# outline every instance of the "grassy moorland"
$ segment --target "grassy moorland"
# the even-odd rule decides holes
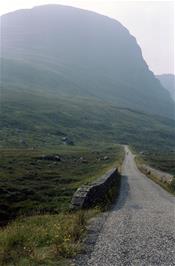
[[[143,150],[150,152],[151,156],[146,158],[159,167],[164,167],[168,171],[175,171],[170,169],[173,164],[173,160],[166,163],[156,160],[166,151],[169,156],[174,145],[175,133],[175,120],[173,120],[173,104],[167,92],[163,89],[150,71],[142,58],[141,51],[135,40],[123,26],[105,17],[71,8],[67,12],[65,7],[46,7],[29,10],[11,13],[2,17],[3,53],[0,59],[1,67],[0,98],[0,223],[2,227],[0,231],[0,265],[16,266],[55,265],[69,265],[69,258],[75,255],[81,248],[81,238],[85,235],[86,224],[89,218],[97,213],[97,209],[72,213],[68,212],[69,205],[72,195],[77,188],[83,184],[87,184],[114,166],[118,167],[121,163],[123,158],[123,149],[118,144],[126,143],[133,146],[139,152]],[[113,190],[107,196],[108,200],[112,200]],[[91,36],[93,41],[89,43]],[[153,156],[156,151],[157,156]]]
[[[161,147],[164,149],[170,149],[174,146],[175,128],[175,121],[170,119],[159,116],[151,115],[125,108],[119,108],[99,99],[88,97],[61,97],[55,93],[42,91],[38,89],[32,89],[28,90],[23,88],[17,87],[12,88],[8,86],[2,89],[1,98],[1,106],[0,119],[1,123],[0,132],[0,146],[6,148],[18,147],[24,148],[54,147],[63,144],[61,140],[62,136],[68,136],[75,144],[82,146],[97,143],[127,143],[132,144],[142,149],[147,149],[153,147]]]
[[[98,210],[94,209],[94,210],[75,212],[77,213],[69,213],[50,215],[37,215],[30,217],[17,219],[5,228],[0,230],[0,265],[15,265],[22,266],[53,265],[66,266],[71,265],[70,259],[82,249],[82,245],[81,241],[86,231],[86,225],[88,220],[99,212]]]
[[[123,154],[122,147],[115,145],[111,146],[94,148],[67,146],[61,146],[57,149],[30,150],[24,149],[17,149],[11,150],[9,149],[1,150],[0,167],[0,189],[1,193],[0,200],[1,212],[0,210],[1,223],[20,215],[24,214],[41,213],[58,213],[62,211],[68,210],[69,204],[74,191],[83,184],[87,184],[105,172],[114,165],[117,167],[121,163]],[[55,155],[59,156],[59,161],[43,157],[44,156]]]
[[[142,159],[144,160],[146,164],[150,165],[152,167],[160,170],[171,174],[175,176],[175,151],[167,152],[166,151],[162,152],[160,150],[156,152],[149,152],[144,155],[141,155]]]
[[[124,108],[118,108],[96,98],[68,97],[59,97],[55,94],[38,90],[15,87],[11,88],[7,86],[2,92],[0,119],[1,123],[0,132],[0,207],[1,226],[9,221],[15,220],[0,230],[0,264],[7,265],[69,265],[67,259],[77,253],[81,246],[81,238],[85,232],[86,222],[97,210],[71,214],[67,212],[72,195],[76,188],[83,184],[87,184],[105,172],[110,168],[121,164],[123,153],[121,146],[116,145],[116,143],[129,143],[138,151],[156,149],[161,146],[163,151],[170,151],[174,145],[175,127],[174,120],[150,115],[140,112]],[[46,156],[59,156],[60,160],[47,160]],[[65,136],[71,143],[63,145]]]
[[[106,172],[111,167],[119,167],[123,159],[124,152],[122,147],[118,145],[114,145],[86,147],[64,145],[56,148],[39,150],[27,149],[2,149],[0,163],[0,178],[1,194],[0,198],[1,214],[1,225],[12,219],[18,217],[0,230],[0,265],[69,265],[69,259],[82,249],[81,240],[86,230],[86,226],[88,219],[100,211],[96,208],[92,210],[73,213],[68,212],[70,201],[73,193],[77,188],[83,184],[87,184]],[[42,156],[59,156],[60,161],[48,160]]]
[[[170,146],[159,145],[155,145],[152,143],[149,144],[151,145],[142,145],[142,143],[134,145],[131,145],[131,149],[134,150],[132,151],[138,155],[137,158],[138,162],[147,164],[148,165],[154,168],[171,174],[175,176],[175,149],[174,145]]]

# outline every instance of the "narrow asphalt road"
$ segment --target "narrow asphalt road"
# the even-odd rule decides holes
[[[125,146],[126,154],[122,171],[122,180],[121,191],[119,199],[107,218],[98,238],[93,251],[87,263],[88,266],[123,266],[127,265],[140,266],[168,266],[175,265],[175,198],[141,173],[137,168],[132,153]]]

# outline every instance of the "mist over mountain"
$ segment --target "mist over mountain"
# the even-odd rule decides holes
[[[163,86],[168,90],[173,100],[175,101],[175,75],[171,74],[163,74],[161,75],[157,75],[157,77],[160,81],[162,85]]]
[[[10,90],[13,95],[13,88],[23,89],[23,90],[42,93],[49,93],[57,96],[69,98],[84,98],[88,101],[90,97],[115,106],[129,108],[151,114],[156,114],[172,118],[174,113],[173,107],[173,102],[168,93],[160,84],[148,67],[142,56],[141,50],[134,37],[130,35],[129,31],[117,21],[95,13],[75,8],[56,5],[47,5],[25,10],[21,10],[1,16],[1,34],[2,38],[1,47],[1,58],[2,70],[1,83],[3,87],[3,94],[5,98],[5,89]]]

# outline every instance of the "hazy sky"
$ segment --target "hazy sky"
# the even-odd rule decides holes
[[[127,27],[131,34],[135,36],[142,50],[143,55],[150,68],[155,74],[170,73],[174,73],[174,37],[175,33],[174,29],[175,9],[175,1],[128,1],[106,0],[0,0],[0,15],[17,9],[30,8],[37,5],[50,4],[60,4],[69,5],[95,11],[102,14],[112,17],[118,20],[126,27]]]

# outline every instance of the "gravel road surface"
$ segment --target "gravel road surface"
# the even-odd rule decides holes
[[[99,235],[93,251],[85,266],[123,266],[127,265],[140,266],[150,266],[154,265],[161,266],[168,266],[175,265],[175,197],[171,195],[145,176],[138,170],[134,161],[134,157],[126,146],[126,155],[122,171],[122,180],[121,191],[119,199],[107,218],[103,227]]]

